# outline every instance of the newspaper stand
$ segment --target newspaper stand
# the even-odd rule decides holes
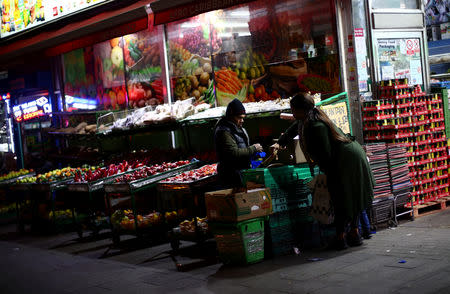
[[[110,226],[112,233],[113,244],[117,246],[120,244],[120,235],[134,235],[139,238],[161,236],[167,232],[167,224],[162,213],[162,217],[158,219],[153,219],[148,222],[138,221],[138,215],[148,213],[152,211],[160,211],[160,204],[158,200],[156,188],[158,182],[164,179],[178,174],[182,172],[196,168],[201,164],[197,161],[194,161],[189,164],[161,173],[146,178],[140,179],[126,183],[115,183],[111,182],[104,185],[105,193],[105,203],[108,216],[110,220]],[[115,221],[114,214],[116,210],[128,209],[132,210],[133,220],[125,226]]]
[[[200,179],[196,181],[186,182],[173,182],[167,183],[163,182],[158,184],[158,191],[159,197],[163,206],[163,210],[168,211],[181,211],[182,213],[178,215],[179,219],[193,219],[195,230],[192,232],[184,232],[179,226],[172,228],[169,232],[169,236],[172,249],[175,251],[179,250],[180,241],[187,241],[199,243],[203,242],[208,239],[214,237],[209,232],[209,230],[205,230],[198,226],[197,217],[201,218],[206,216],[206,209],[204,196],[205,192],[213,191],[217,185],[217,173]]]

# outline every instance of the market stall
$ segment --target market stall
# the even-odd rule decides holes
[[[151,239],[159,238],[167,233],[169,227],[177,219],[177,215],[182,213],[175,208],[172,210],[165,210],[157,196],[156,189],[157,183],[162,180],[198,166],[200,162],[178,161],[180,162],[158,164],[148,167],[144,167],[140,170],[117,178],[112,182],[105,184],[105,198],[107,213],[110,219],[110,223],[113,236],[113,241],[115,245],[119,244],[121,235],[134,235],[140,237],[147,237]]]

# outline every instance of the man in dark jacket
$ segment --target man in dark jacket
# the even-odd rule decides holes
[[[244,106],[238,99],[234,99],[227,106],[225,117],[220,119],[215,128],[215,134],[214,134],[216,153],[219,161],[218,166],[218,175],[223,188],[240,187],[243,185],[242,181],[241,170],[250,168],[251,156],[257,152],[263,151],[262,145],[256,144],[250,146],[249,141],[249,137],[246,131],[242,126],[246,114]]]

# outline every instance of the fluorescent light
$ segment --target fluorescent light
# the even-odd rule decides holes
[[[232,37],[232,33],[222,32],[224,33],[218,33],[218,37],[223,38],[225,38]]]
[[[187,23],[183,23],[181,26],[181,28],[195,28],[201,26],[201,24],[192,22],[185,22]]]
[[[251,36],[251,33],[249,32],[243,32],[238,34],[240,35],[238,36]]]
[[[237,11],[233,11],[229,14],[232,16],[245,16],[249,17],[250,15],[249,11],[247,10],[235,10]]]
[[[219,23],[215,24],[216,27],[227,28],[248,28],[248,23],[246,22],[228,22],[224,23]]]

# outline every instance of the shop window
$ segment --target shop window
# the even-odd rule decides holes
[[[174,100],[183,100],[194,97],[197,104],[204,102],[214,104],[215,98],[213,89],[211,56],[212,50],[220,50],[221,46],[221,41],[217,36],[216,32],[211,30],[211,26],[208,17],[211,14],[207,13],[189,19],[168,24],[166,28],[167,40],[170,83]]]
[[[415,0],[373,0],[372,3],[372,8],[375,9],[419,9],[419,1]]]
[[[339,65],[337,51],[337,42],[334,7],[332,2],[327,0],[311,1],[289,1],[256,1],[249,4],[217,12],[212,23],[222,41],[222,45],[219,52],[213,53],[213,60],[217,89],[217,97],[218,105],[225,105],[236,96],[245,102],[250,102],[289,97],[299,91],[319,92],[324,94],[340,92],[339,73]]]
[[[167,91],[163,88],[162,67],[164,59],[162,47],[162,28],[161,26],[152,32],[146,30],[133,34],[127,35],[123,37],[124,43],[124,57],[126,73],[129,108],[137,108],[152,105],[164,104]]]
[[[99,87],[96,83],[97,80],[94,71],[94,65],[93,46],[79,49],[63,54],[64,81],[65,105],[65,110],[69,112],[77,111],[96,110],[102,109],[101,96],[101,92]]]

